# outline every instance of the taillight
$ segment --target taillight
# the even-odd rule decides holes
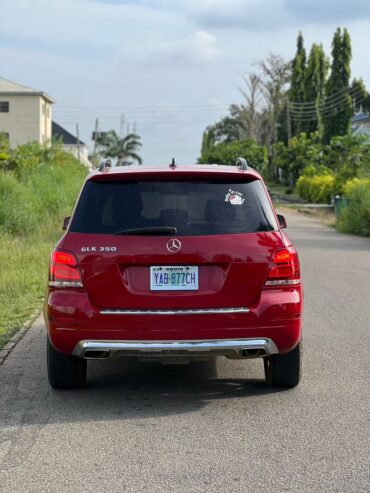
[[[265,285],[268,286],[273,286],[296,285],[300,283],[300,271],[298,255],[297,254],[293,247],[289,247],[276,251],[273,256],[271,261],[270,268]]]
[[[77,265],[77,260],[72,253],[60,250],[54,250],[51,256],[50,269],[49,282],[49,286],[58,287],[82,287],[82,281],[80,272]]]

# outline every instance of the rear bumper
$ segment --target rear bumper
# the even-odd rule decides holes
[[[115,348],[109,348],[110,354],[125,350],[133,350],[133,346],[119,348],[120,344],[146,343],[150,341],[155,344],[178,343],[192,344],[197,341],[202,344],[211,341],[219,341],[237,346],[239,341],[252,340],[269,340],[275,345],[279,353],[288,352],[296,346],[301,337],[302,292],[299,285],[288,288],[263,290],[259,298],[254,305],[248,307],[220,308],[215,309],[190,307],[162,310],[158,309],[106,310],[97,308],[83,290],[53,288],[45,300],[44,315],[50,341],[57,350],[66,354],[78,353],[83,344],[116,344]],[[267,347],[273,347],[268,342]]]
[[[88,359],[101,359],[116,356],[136,356],[157,358],[166,357],[223,356],[234,358],[248,358],[266,356],[278,353],[277,347],[271,339],[265,338],[263,339],[225,340],[161,341],[80,341],[75,347],[73,353],[76,356]]]

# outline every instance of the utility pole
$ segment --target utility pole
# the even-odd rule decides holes
[[[99,124],[99,120],[100,119],[96,118],[95,123],[94,141],[93,156],[97,155],[96,154],[97,142],[98,134]]]
[[[286,109],[286,115],[287,133],[287,140],[288,146],[290,145],[290,141],[292,137],[291,117],[290,112],[290,104],[289,100],[287,100]]]
[[[79,125],[80,124],[76,123],[76,127],[77,145],[77,157],[79,162],[81,162],[80,144],[79,129]]]
[[[125,125],[125,115],[122,113],[120,117],[120,136],[123,137],[124,137]]]
[[[137,125],[135,121],[133,124],[133,133],[136,134],[137,132]]]

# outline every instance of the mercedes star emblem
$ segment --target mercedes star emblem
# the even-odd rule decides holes
[[[172,239],[168,241],[166,246],[168,251],[172,253],[174,253],[178,252],[181,248],[181,244],[180,240],[176,239]]]

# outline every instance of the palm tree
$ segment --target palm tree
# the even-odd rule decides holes
[[[137,151],[142,145],[140,141],[140,136],[134,133],[129,134],[124,137],[120,137],[115,130],[111,130],[106,132],[97,139],[97,143],[99,151],[105,158],[117,158],[117,165],[123,164],[126,160],[132,159],[136,161],[140,164],[142,164],[142,160]]]

